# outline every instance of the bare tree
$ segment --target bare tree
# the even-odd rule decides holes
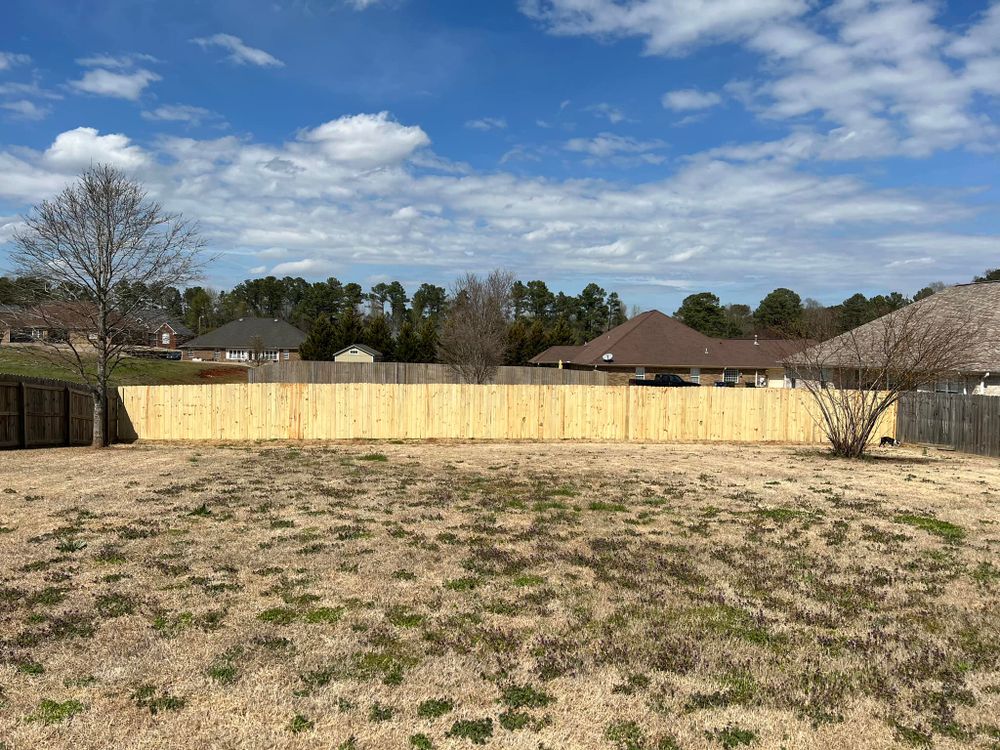
[[[833,318],[818,320],[819,328],[812,329],[810,345],[785,361],[799,385],[807,389],[813,398],[816,419],[823,429],[836,455],[854,458],[863,457],[881,422],[903,393],[944,380],[954,379],[970,369],[972,353],[976,351],[981,327],[967,310],[932,297],[904,308],[843,334],[832,335]]]
[[[506,344],[514,274],[508,271],[497,269],[484,278],[468,272],[456,282],[453,288],[453,301],[443,322],[438,350],[440,359],[452,368],[465,382],[480,384],[490,382],[504,358]]]
[[[247,361],[250,366],[257,367],[270,361],[265,348],[263,338],[258,335],[251,338],[249,344],[248,357]]]
[[[11,258],[18,276],[38,280],[27,293],[31,313],[42,320],[49,330],[62,330],[65,334],[44,340],[50,358],[78,376],[89,386],[95,399],[93,446],[104,447],[108,441],[105,426],[109,380],[120,362],[124,348],[135,340],[142,299],[128,292],[137,285],[155,291],[192,280],[200,270],[202,244],[195,227],[148,198],[141,185],[113,166],[101,165],[91,167],[52,200],[42,202],[23,217],[24,226],[14,234]]]

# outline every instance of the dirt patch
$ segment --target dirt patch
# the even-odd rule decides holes
[[[207,368],[198,372],[197,377],[206,380],[213,380],[229,382],[246,382],[246,372],[243,368],[229,367],[220,367],[218,368]]]
[[[771,446],[559,444],[139,445],[98,452],[68,449],[0,454],[0,740],[12,748],[406,748],[722,748],[993,747],[1000,738],[1000,563],[1000,466],[993,460],[895,450],[890,461],[844,462],[807,450]]]

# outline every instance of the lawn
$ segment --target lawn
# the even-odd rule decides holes
[[[243,366],[206,362],[174,361],[128,357],[123,359],[113,375],[114,385],[167,385],[233,383],[247,383],[247,371]],[[51,355],[46,350],[31,346],[2,346],[0,350],[0,374],[6,374],[58,379],[80,382],[79,376],[51,361]]]
[[[665,750],[672,748],[996,748],[1000,742],[1000,464],[986,459],[902,449],[860,464],[835,460],[815,450],[768,447],[577,444],[367,444],[218,446],[134,444],[97,452],[73,449],[0,453],[0,743],[9,748],[469,748]]]

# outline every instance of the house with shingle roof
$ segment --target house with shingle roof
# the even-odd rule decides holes
[[[137,311],[135,315],[138,321],[138,326],[143,330],[145,346],[164,349],[177,349],[184,343],[195,337],[195,333],[182,322],[163,310],[150,309]]]
[[[531,364],[542,366],[559,366],[571,369],[593,369],[609,372],[609,384],[623,384],[632,378],[646,378],[658,373],[674,373],[687,380],[705,385],[713,385],[717,382],[735,385],[785,387],[786,381],[783,359],[804,347],[801,342],[771,339],[717,339],[707,336],[656,310],[638,315],[581,346],[559,346],[551,347],[530,360]]]
[[[184,358],[206,361],[244,362],[259,361],[293,361],[299,359],[299,348],[307,336],[304,332],[287,322],[279,319],[265,318],[240,318],[180,345]]]
[[[847,372],[863,371],[866,366],[875,372],[884,366],[885,353],[897,331],[907,330],[907,336],[925,326],[955,331],[969,324],[975,335],[971,336],[961,363],[953,377],[921,386],[918,390],[958,394],[1000,395],[1000,282],[978,282],[949,287],[919,301],[810,348],[798,355],[787,356],[786,363],[791,369],[822,363],[823,369]],[[809,378],[842,382],[844,380],[814,374]]]

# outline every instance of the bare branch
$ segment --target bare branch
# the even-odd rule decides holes
[[[100,165],[90,168],[52,200],[42,202],[23,218],[24,227],[14,234],[11,257],[17,276],[34,279],[25,316],[34,316],[48,330],[66,333],[45,339],[50,359],[75,372],[91,389],[95,397],[95,445],[104,445],[103,420],[108,382],[121,360],[123,348],[132,343],[139,327],[137,316],[143,300],[122,292],[138,285],[154,289],[184,284],[197,277],[204,262],[198,228],[149,199],[141,186],[115,167]]]
[[[813,397],[817,421],[826,433],[835,453],[849,457],[860,457],[864,454],[883,419],[902,394],[943,380],[954,379],[971,369],[969,359],[981,334],[981,323],[970,311],[942,302],[942,297],[930,297],[845,333],[833,335],[829,319],[809,333],[812,344],[786,362],[799,386],[806,388]]]
[[[485,278],[467,272],[453,287],[453,302],[444,320],[439,345],[439,357],[447,364],[467,383],[486,383],[491,381],[503,360],[506,346],[511,293],[515,278],[512,272],[496,269]]]

